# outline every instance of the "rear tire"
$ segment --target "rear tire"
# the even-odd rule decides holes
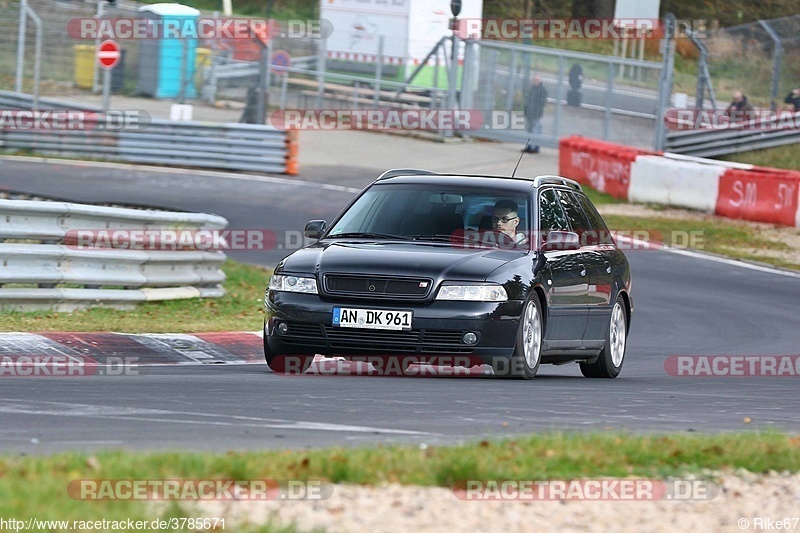
[[[302,374],[306,372],[313,361],[314,355],[282,355],[276,354],[269,348],[266,335],[264,337],[263,344],[265,359],[266,363],[273,372],[281,374],[296,375]]]
[[[592,363],[581,363],[580,368],[583,375],[590,378],[614,378],[618,376],[622,368],[627,342],[627,321],[625,305],[619,294],[613,308],[604,347],[596,361]]]
[[[537,296],[535,294],[526,304],[522,313],[514,352],[510,360],[502,360],[492,363],[493,371],[496,376],[523,379],[532,379],[538,371],[540,365],[543,336],[543,324],[541,311]]]

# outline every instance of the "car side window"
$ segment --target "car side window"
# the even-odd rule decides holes
[[[604,221],[595,207],[585,195],[581,194],[575,194],[592,227],[594,244],[614,244],[613,238]]]
[[[571,192],[563,190],[557,190],[556,192],[573,232],[577,233],[580,237],[592,229],[589,221],[581,208],[579,203]]]
[[[569,226],[566,218],[553,189],[548,189],[540,193],[539,202],[539,230],[543,238],[546,238],[549,231],[569,231]]]

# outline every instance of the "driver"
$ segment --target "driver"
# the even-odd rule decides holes
[[[518,214],[518,207],[516,202],[508,199],[496,201],[492,214],[492,222],[494,231],[502,233],[506,235],[516,244],[524,244],[527,240],[524,233],[519,233],[516,231],[520,221]]]

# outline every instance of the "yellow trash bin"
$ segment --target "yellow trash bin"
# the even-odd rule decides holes
[[[204,79],[203,79],[205,67],[211,66],[211,57],[212,49],[199,47],[195,51],[196,55],[195,76],[195,83],[198,90],[202,87]]]
[[[81,44],[83,45],[74,45],[74,56],[75,66],[74,81],[77,87],[88,89],[93,89],[95,53],[95,45]]]

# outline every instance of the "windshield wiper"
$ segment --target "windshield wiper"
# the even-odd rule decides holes
[[[326,238],[357,238],[380,239],[407,240],[411,239],[406,236],[390,234],[366,232],[348,232],[344,233],[339,233],[326,236]]]
[[[420,240],[438,242],[449,242],[455,240],[463,242],[467,240],[464,235],[459,235],[455,233],[453,234],[440,234],[418,235],[414,235],[410,237],[414,240]]]

